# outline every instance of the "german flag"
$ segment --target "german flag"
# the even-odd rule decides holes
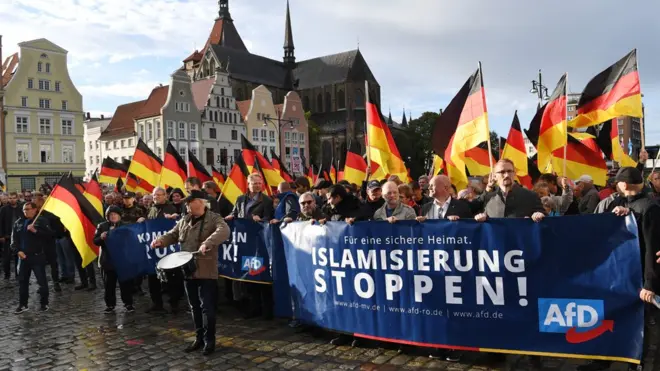
[[[164,158],[163,165],[161,169],[159,185],[166,189],[169,187],[174,188],[178,188],[185,192],[185,181],[187,177],[186,166],[185,162],[171,142],[168,142]]]
[[[352,184],[361,185],[366,178],[367,172],[367,164],[362,156],[359,155],[359,150],[356,143],[352,141],[347,152],[346,157],[344,168],[344,174],[343,179],[347,181]]]
[[[225,181],[225,176],[219,171],[214,167],[212,165],[212,176],[214,181],[218,186],[221,190],[224,185]]]
[[[563,173],[563,163],[564,151],[563,147],[555,150],[552,154],[552,160],[551,164],[559,176],[565,176],[571,179],[577,179],[583,175],[589,175],[594,179],[594,184],[601,186],[605,186],[607,181],[607,165],[600,151],[596,152],[583,144],[572,136],[568,136],[566,155],[566,174]]]
[[[151,194],[155,187],[145,180],[130,172],[129,172],[127,177],[127,181],[125,187],[127,191],[137,192],[144,194]]]
[[[271,163],[273,168],[277,171],[279,171],[280,175],[284,180],[285,181],[291,183],[294,181],[293,178],[280,159],[276,154],[275,152],[271,150]]]
[[[596,141],[596,137],[595,133],[588,132],[572,132],[567,134],[576,139],[593,151],[599,153],[602,151]],[[592,129],[593,127],[588,128]]]
[[[249,172],[252,172],[255,162],[258,161],[263,173],[265,182],[268,187],[277,188],[284,180],[277,170],[270,164],[263,154],[258,151],[249,141],[244,135],[241,136],[242,148],[242,156]]]
[[[337,171],[334,164],[334,160],[333,163],[331,165],[329,174],[330,178],[330,180],[333,184],[337,183]]]
[[[82,266],[85,267],[98,256],[98,247],[93,242],[93,238],[98,224],[105,220],[84,195],[79,192],[75,186],[75,183],[70,174],[61,179],[52,191],[43,206],[42,210],[48,211],[58,217],[65,228],[69,231],[71,239],[82,257]]]
[[[594,77],[586,86],[583,91],[577,106],[577,116],[568,123],[569,127],[579,128],[597,125],[620,116],[643,117],[640,84],[636,48],[620,60]]]
[[[451,158],[451,141],[450,146],[446,149],[444,161],[445,161],[445,169],[449,178],[451,182],[459,191],[467,188],[468,184],[468,179],[466,171],[466,166],[465,161],[463,156],[456,156],[453,158]]]
[[[311,165],[308,167],[305,175],[306,177],[309,181],[312,186],[315,184],[316,180],[316,176],[314,173],[313,169],[313,165],[309,164]]]
[[[555,151],[561,149],[562,151],[567,142],[567,129],[566,122],[567,108],[566,73],[560,79],[555,89],[548,102],[544,107],[539,128],[539,132],[537,149],[538,153],[538,166],[542,171],[548,167],[552,161],[552,156],[556,156]]]
[[[445,167],[443,159],[439,156],[435,154],[434,153],[433,158],[431,173],[430,173],[432,177],[439,174],[444,171],[444,167]]]
[[[102,190],[97,178],[96,171],[87,183],[85,190],[83,194],[85,197],[99,213],[100,215],[104,215],[103,206],[103,199]]]
[[[163,164],[162,162],[141,139],[138,139],[138,143],[128,170],[129,173],[133,173],[138,178],[143,180],[153,188],[156,185],[160,183],[160,176]]]
[[[378,163],[372,160],[370,166],[371,170],[371,174],[370,179],[375,180],[380,180],[389,179],[390,175],[389,173],[386,173],[384,168]]]
[[[628,155],[625,152],[622,147],[618,134],[618,126],[615,120],[617,119],[613,119],[605,122],[601,128],[597,140],[598,144],[605,156],[610,160],[618,162],[621,167],[636,167],[637,163]]]
[[[382,167],[384,172],[393,175],[398,175],[400,179],[405,179],[407,175],[406,167],[399,152],[390,130],[381,114],[380,109],[370,95],[368,94],[369,90],[368,82],[365,81],[365,90],[367,97],[366,113],[367,129],[367,134],[366,138],[367,142],[367,146],[366,150],[369,155],[369,162],[376,162]]]
[[[246,176],[249,174],[242,157],[237,157],[233,166],[225,181],[222,191],[222,196],[233,205],[235,204],[238,197],[246,193],[248,189]]]
[[[6,186],[1,180],[0,182],[0,189],[2,192],[6,192]]]
[[[191,151],[189,149],[188,154],[189,161],[188,164],[188,177],[195,177],[199,179],[203,183],[209,181],[213,181],[213,177],[208,172],[206,169]]]
[[[435,154],[442,156],[446,163],[453,162],[454,172],[463,170],[462,164],[465,160],[456,157],[464,157],[467,151],[489,141],[489,132],[488,119],[481,68],[479,68],[465,83],[443,112],[438,118],[433,128],[432,137],[432,144]],[[455,179],[464,178],[461,176]]]
[[[103,161],[100,173],[98,179],[100,183],[112,184],[116,183],[118,179],[125,179],[129,168],[115,161],[111,157],[106,157]]]
[[[251,172],[261,175],[262,179],[266,179],[265,175],[261,167],[259,159],[255,159],[254,164],[253,171]],[[266,181],[264,183],[262,193],[264,193],[268,195],[268,196],[272,196],[274,192],[273,191],[273,187],[269,186]],[[276,186],[275,189],[277,189]]]
[[[469,173],[473,176],[483,176],[491,173],[491,168],[495,166],[494,156],[488,154],[488,146],[485,142],[465,152],[464,160]]]
[[[531,180],[529,176],[528,159],[524,139],[519,120],[516,110],[504,147],[502,151],[501,158],[505,158],[512,161],[516,170],[516,174],[521,184],[529,189],[532,187]]]

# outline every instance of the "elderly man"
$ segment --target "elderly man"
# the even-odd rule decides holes
[[[153,197],[153,196],[149,194],[145,194],[141,199],[141,204],[144,209],[148,211],[152,206],[154,202]]]
[[[424,204],[421,216],[417,217],[418,221],[422,222],[428,219],[447,219],[453,221],[459,220],[461,218],[472,218],[473,216],[469,205],[465,200],[451,198],[451,180],[445,175],[437,175],[432,178],[429,185],[429,192],[432,198],[431,202]]]
[[[656,170],[649,176],[650,183],[650,187],[651,189],[649,193],[650,196],[655,199],[660,199],[660,171]]]
[[[577,187],[580,191],[580,197],[578,201],[578,209],[580,214],[593,214],[597,206],[600,201],[600,197],[598,192],[593,183],[592,177],[588,175],[583,175],[575,181]]]
[[[278,185],[278,192],[277,197],[279,201],[278,205],[274,212],[274,218],[270,222],[271,224],[275,224],[286,218],[291,219],[296,219],[300,210],[297,201],[298,198],[291,188],[290,184],[287,182],[283,182]]]
[[[430,192],[428,192],[430,185],[428,176],[424,175],[421,175],[418,179],[417,183],[418,183],[422,190],[424,194],[428,194]]]
[[[324,220],[328,217],[316,206],[315,199],[311,192],[304,192],[299,198],[300,212],[297,216],[296,221],[315,221]],[[293,221],[293,218],[286,217],[283,221],[289,223]]]
[[[400,220],[413,220],[416,218],[416,214],[413,208],[407,205],[405,205],[400,201],[398,185],[395,181],[387,181],[382,188],[382,192],[384,195],[385,202],[382,207],[375,211],[373,218],[375,220],[386,220],[390,223],[394,223]]]
[[[152,193],[153,203],[147,214],[147,219],[155,219],[159,218],[174,219],[178,218],[179,215],[176,213],[176,209],[168,200],[167,194],[165,189],[161,187],[155,187]]]
[[[152,242],[151,247],[156,248],[165,247],[180,242],[182,251],[199,252],[195,261],[196,269],[191,277],[186,277],[185,288],[191,310],[196,332],[196,340],[184,350],[188,352],[192,352],[203,348],[203,355],[209,355],[215,351],[216,331],[217,284],[218,272],[218,246],[229,238],[230,230],[228,226],[220,215],[208,210],[205,193],[199,190],[191,190],[185,201],[190,212],[179,221],[171,231]]]

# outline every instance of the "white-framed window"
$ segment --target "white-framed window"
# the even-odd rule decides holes
[[[161,139],[162,133],[161,122],[158,120],[155,121],[156,131],[156,139]]]
[[[238,140],[238,131],[234,129],[232,130],[231,131],[231,140],[235,141]]]
[[[28,105],[28,98],[27,96],[23,96],[22,98],[21,96],[21,106],[23,107],[27,107]]]
[[[139,139],[144,138],[144,125],[140,124],[138,124],[138,137],[141,138]]]
[[[275,142],[275,131],[271,130],[270,129],[269,134],[270,142]]]
[[[304,144],[304,133],[298,133],[298,138],[299,142],[301,145]]]
[[[19,163],[26,163],[30,162],[30,143],[28,142],[20,142],[16,143],[16,161]]]
[[[125,140],[121,140],[120,143],[121,148],[125,148]]]
[[[292,132],[291,135],[292,142],[293,144],[297,144],[298,140],[297,141],[298,137],[297,132]]]
[[[196,148],[192,148],[191,151],[191,152],[193,155],[193,156],[197,157],[197,150]]]
[[[174,139],[175,137],[175,123],[172,121],[167,121],[167,139]]]
[[[56,81],[55,84],[55,90],[56,92],[60,92],[61,84],[59,81]]]
[[[185,139],[186,137],[186,123],[184,122],[179,122],[179,139]]]
[[[29,118],[25,116],[16,116],[16,133],[28,133],[29,131]]]
[[[48,80],[41,80],[40,78],[39,83],[39,90],[46,90],[46,91],[50,90],[50,81]]]
[[[53,144],[51,143],[41,143],[39,144],[40,162],[43,163],[48,163],[52,162],[53,158],[52,159],[53,149]]]
[[[267,142],[267,130],[263,129],[261,131],[261,141],[266,142]]]
[[[28,78],[28,89],[33,89],[34,87],[33,83],[33,79],[32,78]]]
[[[51,72],[50,66],[50,63],[46,63],[45,68],[46,66],[46,71],[44,72],[49,73]]]
[[[70,119],[63,119],[61,122],[61,129],[62,135],[73,135],[73,121]]]
[[[50,99],[46,99],[40,98],[39,101],[39,108],[46,109],[50,109],[51,106],[50,103],[51,102]]]
[[[148,122],[147,125],[147,141],[151,141],[153,137],[153,124],[150,122]]]
[[[291,133],[290,132],[286,132],[284,133],[285,137],[285,144],[289,144],[290,142],[291,137]]]
[[[68,102],[66,100],[62,100],[61,105],[61,109],[64,110],[68,110]]]
[[[62,162],[65,163],[73,163],[74,161],[75,148],[74,144],[62,144]]]
[[[39,118],[39,134],[46,135],[50,135],[52,134],[51,125],[51,120],[48,118]]]
[[[179,153],[182,159],[187,162],[188,161],[187,156],[187,147],[183,146],[182,146],[180,147],[179,148]]]
[[[252,140],[255,141],[259,140],[259,129],[255,129],[257,128],[253,129],[252,134]]]
[[[96,158],[96,164],[98,165],[100,162],[100,156],[97,155]]]
[[[116,140],[114,141],[113,142],[113,149],[118,149],[118,141]]]
[[[133,146],[133,140],[134,139],[130,138],[128,140],[128,146],[129,148]]]
[[[43,70],[43,64],[42,62],[38,62],[37,66],[37,70],[38,72],[42,72]]]
[[[110,142],[105,142],[105,149],[108,150],[110,149]]]
[[[175,102],[175,111],[178,112],[190,112],[190,104],[185,102]]]
[[[197,140],[197,124],[193,123],[191,123],[190,126],[190,140]]]

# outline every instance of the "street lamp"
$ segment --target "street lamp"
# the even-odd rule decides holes
[[[530,89],[530,93],[535,94],[539,100],[539,103],[542,105],[544,101],[549,99],[548,92],[548,88],[544,85],[542,83],[542,74],[540,68],[539,70],[539,76],[538,81],[534,80],[532,80],[532,89]]]
[[[278,119],[274,120],[267,115],[263,115],[263,127],[268,127],[268,124],[270,124],[276,129],[277,137],[277,146],[279,155],[281,156],[281,150],[280,146],[281,140],[281,130],[284,126],[284,125],[288,124],[291,126],[288,128],[292,129],[298,124],[298,120],[288,119],[281,119],[279,110],[277,112],[277,118]]]

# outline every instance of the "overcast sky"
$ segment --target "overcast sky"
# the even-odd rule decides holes
[[[523,127],[527,126],[538,101],[529,91],[539,69],[543,70],[544,83],[552,90],[562,73],[568,72],[569,91],[580,93],[588,79],[637,47],[646,113],[646,135],[648,145],[660,143],[660,128],[656,122],[660,111],[655,103],[660,97],[660,50],[659,46],[660,28],[656,19],[660,11],[660,2],[649,0],[631,2],[595,0],[541,2],[521,0],[476,0],[470,1],[420,0],[290,0],[297,60],[350,50],[359,46],[381,86],[384,115],[390,109],[395,120],[400,121],[404,106],[415,118],[425,111],[437,111],[445,106],[481,61],[483,69],[491,128],[506,137],[514,111],[518,109]],[[0,0],[0,33],[4,34],[5,56],[17,50],[18,42],[45,37],[68,50],[70,75],[83,94],[85,111],[111,114],[117,105],[146,98],[155,85],[169,82],[169,76],[194,49],[203,47],[217,13],[217,0],[210,0]],[[237,28],[251,53],[282,60],[286,0],[231,0],[230,10]]]

